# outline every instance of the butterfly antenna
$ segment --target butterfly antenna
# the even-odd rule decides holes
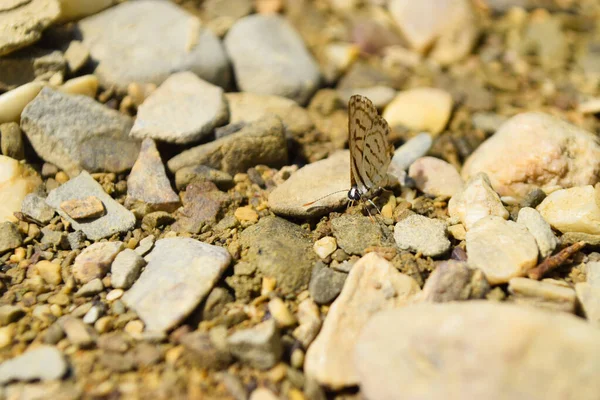
[[[388,234],[385,229],[383,224],[378,220],[372,216],[368,208],[366,208],[367,211],[372,222],[374,222],[374,218],[378,223],[382,232],[386,238],[389,238]],[[371,199],[367,199],[368,202],[377,210],[379,215],[383,217],[381,210],[377,207],[377,206]]]
[[[348,189],[343,189],[345,190],[341,190],[330,193],[315,200],[307,203],[303,204],[303,207],[306,207],[311,205],[317,202],[334,194],[335,194],[348,191]]]

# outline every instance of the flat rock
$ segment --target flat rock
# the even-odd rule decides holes
[[[293,174],[284,182],[271,192],[268,199],[270,209],[278,215],[300,218],[310,218],[328,214],[330,212],[343,206],[348,200],[347,192],[350,188],[349,169],[350,171],[349,151],[340,151],[325,159],[307,165],[301,168]],[[307,206],[304,205],[312,202],[315,202]]]
[[[348,254],[353,254],[360,255],[364,254],[365,249],[371,246],[378,246],[393,245],[394,241],[392,233],[380,222],[373,221],[368,217],[360,215],[356,215],[344,214],[337,218],[332,219],[331,223],[333,234],[337,240],[338,246]]]
[[[43,224],[46,224],[54,217],[55,213],[54,209],[45,203],[45,198],[44,198],[35,193],[31,193],[26,195],[22,202],[21,211],[24,215],[37,221]]]
[[[199,19],[171,2],[145,0],[123,3],[81,20],[78,24],[83,44],[89,48],[92,59],[98,63],[95,72],[104,86],[115,86],[125,93],[128,84],[135,82],[160,84],[168,78],[172,73],[180,71],[190,71],[207,81],[222,87],[227,87],[231,79],[228,60],[222,45],[216,36],[202,25]]]
[[[45,87],[25,108],[21,116],[21,127],[26,134],[37,154],[46,161],[56,165],[73,177],[81,170],[92,172],[122,172],[132,167],[139,152],[139,142],[128,137],[132,122],[130,118],[97,102],[89,97],[81,95],[70,95]]]
[[[348,274],[336,271],[323,265],[324,264],[317,263],[313,269],[308,289],[312,299],[318,304],[330,304],[341,292]]]
[[[197,146],[183,152],[168,161],[167,166],[172,173],[184,167],[202,164],[232,174],[244,172],[258,164],[262,164],[274,167],[278,167],[286,163],[288,159],[287,146],[281,120],[275,116],[268,116],[243,127],[240,131],[209,143]]]
[[[529,207],[524,207],[519,210],[517,223],[524,225],[535,238],[542,258],[545,258],[552,254],[552,253],[558,244],[558,240],[554,234],[550,226],[537,210]]]
[[[431,135],[427,133],[420,133],[409,140],[397,149],[395,151],[388,171],[398,177],[405,178],[405,171],[418,159],[426,154],[432,146],[433,141]]]
[[[216,186],[211,182],[207,181],[194,181],[186,187],[186,189],[181,196],[183,206],[175,214],[176,221],[172,228],[175,232],[180,232],[199,233],[202,228],[205,224],[212,224],[216,223],[217,218],[222,209],[230,202],[230,197],[226,194],[218,190]]]
[[[86,248],[76,257],[72,268],[75,279],[82,283],[87,283],[97,278],[103,278],[108,272],[113,261],[117,255],[123,248],[123,242],[118,241],[114,242],[98,242],[93,244]]]
[[[78,176],[50,192],[46,200],[46,203],[56,209],[61,216],[69,221],[75,230],[81,230],[90,240],[97,240],[111,236],[116,233],[125,232],[132,229],[135,225],[135,216],[128,210],[113,199],[105,192],[100,184],[91,177],[86,171],[82,171]],[[100,200],[104,206],[106,214],[99,218],[94,219],[90,221],[84,220],[77,221],[69,217],[60,207],[61,203],[66,200],[83,199],[93,196]]]
[[[575,289],[548,282],[541,282],[536,280],[520,277],[516,277],[509,280],[508,290],[515,302],[548,309],[554,311],[561,311],[575,313],[576,297]]]
[[[577,232],[598,235],[600,234],[600,208],[595,198],[595,189],[590,185],[575,187],[555,191],[546,197],[537,208],[544,220],[548,222],[552,227],[564,233],[571,232]]]
[[[149,138],[171,143],[184,144],[195,142],[205,137],[212,132],[215,127],[225,124],[228,120],[229,112],[224,96],[223,89],[199,78],[194,73],[186,71],[173,74],[162,83],[138,108],[138,113],[130,134],[133,137],[142,139]]]
[[[129,291],[126,292],[122,299],[125,304],[136,312],[143,321],[147,331],[165,331],[175,326],[197,307],[200,302],[206,297],[232,259],[229,253],[223,248],[203,243],[191,238],[165,238],[157,241],[153,250],[147,257],[148,263],[144,271]]]
[[[68,365],[62,353],[56,348],[52,346],[42,345],[28,351],[21,355],[3,362],[0,365],[0,383],[5,384],[13,380],[24,381],[40,380],[45,381],[59,379],[63,377],[67,371]]]
[[[496,216],[489,216],[479,220],[466,234],[466,246],[469,265],[482,270],[490,284],[494,285],[506,283],[513,277],[524,276],[528,270],[536,266],[539,251],[535,239],[524,226],[512,221],[508,221]]]
[[[309,234],[297,225],[293,223],[278,217],[267,217],[260,219],[258,223],[244,230],[240,236],[240,242],[244,248],[249,249],[244,260],[256,267],[264,277],[275,278],[278,289],[285,295],[290,294],[296,294],[307,288],[310,278],[313,265],[317,258],[312,249],[313,244]]]
[[[17,226],[11,222],[8,221],[0,223],[0,253],[4,253],[10,250],[14,249],[18,247],[22,244],[23,240]]]
[[[414,180],[417,188],[425,194],[437,197],[450,198],[462,189],[464,183],[459,173],[453,165],[443,160],[433,157],[421,157],[411,164],[409,169],[408,176]]]
[[[142,257],[142,256],[135,251],[130,249],[123,249],[115,258],[111,265],[111,284],[113,288],[129,289],[138,278],[142,268],[146,265],[146,261]]]
[[[18,160],[22,160],[25,158],[24,153],[24,149],[23,134],[17,123],[13,122],[9,123],[0,124],[0,140],[2,155],[10,157]]]
[[[305,360],[304,369],[306,375],[317,380],[320,384],[336,389],[358,384],[358,372],[353,363],[353,351],[361,331],[371,317],[379,311],[404,306],[412,296],[420,291],[418,284],[411,278],[399,272],[386,260],[374,253],[369,253],[359,260],[352,269],[340,295],[331,306],[319,335],[308,349]]]
[[[535,188],[547,189],[559,186],[566,188],[576,186],[592,185],[598,182],[598,171],[600,171],[600,145],[597,138],[592,134],[551,115],[537,112],[530,112],[517,115],[506,121],[496,133],[477,148],[466,161],[462,170],[462,176],[466,180],[480,172],[486,172],[493,187],[501,196],[510,196],[521,198]],[[578,156],[573,158],[573,153]]]
[[[439,302],[462,301],[470,299],[482,299],[489,292],[490,286],[481,270],[469,268],[466,262],[451,260],[447,260],[437,264],[436,268],[428,277],[419,296],[419,299],[426,302]]]
[[[400,249],[421,253],[427,257],[433,257],[442,255],[450,249],[450,242],[447,237],[447,225],[445,221],[430,218],[416,214],[412,214],[396,223],[394,230],[394,238],[396,243]]]
[[[72,199],[61,202],[60,209],[66,213],[70,218],[75,219],[97,218],[103,215],[105,211],[103,204],[96,196],[90,196],[82,199]]]
[[[37,82],[35,81],[27,83],[0,95],[0,123],[19,122],[21,117],[22,112],[27,105],[35,98],[46,84],[45,82]]]
[[[269,319],[251,328],[240,330],[235,332],[227,338],[227,343],[229,351],[237,358],[255,368],[262,369],[269,369],[276,365],[283,353],[283,346],[277,326],[273,319]]]
[[[21,211],[22,203],[25,197],[36,189],[42,182],[40,176],[31,168],[10,157],[0,156],[0,221],[15,221],[14,212]]]

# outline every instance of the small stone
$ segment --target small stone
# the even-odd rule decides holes
[[[17,123],[13,122],[0,124],[0,139],[2,155],[18,160],[24,159],[24,152],[23,135]]]
[[[204,306],[202,310],[202,320],[211,320],[219,316],[223,310],[226,304],[234,301],[233,297],[226,289],[218,287],[214,287],[211,291],[207,297]]]
[[[85,324],[82,320],[69,316],[65,316],[58,320],[68,339],[72,344],[82,348],[87,348],[93,345],[96,341],[97,335],[93,329]]]
[[[51,246],[55,248],[67,248],[67,242],[66,238],[67,234],[64,232],[54,231],[47,226],[42,228],[42,232],[43,236],[41,242],[42,244]]]
[[[466,245],[469,265],[482,270],[491,285],[506,283],[513,277],[524,276],[528,270],[536,266],[539,251],[535,239],[524,226],[511,221],[506,221],[498,216],[488,216],[480,220],[467,232]]]
[[[49,304],[56,305],[63,307],[64,307],[70,304],[70,300],[68,295],[64,293],[57,293],[57,294],[50,296],[47,300]]]
[[[14,212],[21,211],[22,203],[26,195],[35,191],[42,182],[38,174],[27,166],[12,158],[0,155],[0,221],[15,221]],[[2,230],[0,227],[0,237]],[[0,104],[0,110],[2,109]]]
[[[409,140],[397,149],[395,151],[389,168],[389,172],[399,177],[403,175],[405,170],[406,170],[418,159],[424,156],[428,152],[432,145],[432,138],[430,134],[426,133],[420,133]]]
[[[489,292],[490,288],[485,276],[480,270],[470,268],[463,262],[451,260],[447,260],[439,263],[436,268],[427,279],[419,298],[426,302],[438,302],[461,301],[472,299],[482,299]]]
[[[100,279],[104,277],[109,270],[111,264],[117,255],[123,249],[123,243],[119,241],[115,242],[98,242],[93,244],[86,248],[76,257],[72,268],[73,274],[76,280],[82,283],[86,283],[91,281],[96,278]]]
[[[234,184],[233,177],[228,173],[202,165],[198,165],[190,167],[184,167],[178,170],[175,174],[175,182],[177,190],[182,190],[189,184],[197,180],[207,180],[215,184],[219,189],[224,190],[231,188]]]
[[[266,388],[261,387],[256,389],[250,394],[249,400],[275,400],[280,399],[273,392]]]
[[[43,224],[47,224],[54,217],[55,213],[54,209],[47,205],[44,198],[35,193],[30,193],[24,197],[21,207],[21,212],[28,217],[33,219]]]
[[[17,321],[21,319],[25,315],[25,311],[21,307],[13,305],[0,305],[0,326],[5,326]]]
[[[391,233],[386,235],[380,223],[374,222],[368,217],[357,215],[344,214],[341,216],[331,220],[333,235],[336,238],[338,246],[348,254],[362,255],[368,247],[374,246],[393,245],[393,239]]]
[[[79,71],[88,61],[90,56],[88,49],[80,41],[74,40],[70,42],[68,47],[64,54],[68,66],[71,73]]]
[[[450,198],[462,189],[464,183],[460,175],[454,166],[443,160],[433,157],[423,157],[418,159],[410,166],[408,174],[415,182],[417,188],[426,194],[437,197]]]
[[[180,232],[199,233],[204,226],[216,223],[219,214],[227,205],[231,200],[229,196],[218,190],[214,184],[208,181],[197,181],[190,184],[181,196],[183,205],[176,213],[177,222],[172,226],[172,230],[176,232]],[[148,214],[143,221],[142,228],[146,224],[145,219],[153,214]]]
[[[112,289],[106,296],[106,300],[110,302],[119,299],[123,296],[124,292],[124,290],[122,289]]]
[[[142,229],[146,231],[151,231],[157,228],[164,227],[172,224],[176,221],[172,214],[162,211],[157,211],[145,215],[142,220]],[[193,232],[194,233],[199,233],[199,229]],[[206,205],[201,203],[204,207]],[[189,214],[188,212],[183,215]],[[190,229],[189,232],[192,232]]]
[[[12,344],[14,339],[15,333],[15,325],[11,325],[0,327],[0,349],[3,349],[7,347]]]
[[[411,214],[397,223],[394,228],[394,238],[399,248],[405,250],[421,253],[425,256],[430,257],[440,256],[449,250],[451,244],[447,237],[447,224],[443,221],[429,218],[416,214]]]
[[[517,222],[524,225],[534,237],[539,248],[541,257],[545,258],[552,254],[552,253],[558,244],[558,240],[554,234],[549,224],[544,219],[539,212],[532,208],[524,207],[519,210]]]
[[[277,297],[268,302],[268,309],[271,315],[276,322],[279,328],[286,328],[292,326],[296,324],[296,319],[289,309],[286,305],[284,301]]]
[[[448,232],[457,240],[461,241],[466,239],[466,231],[464,225],[460,224],[455,224],[457,225],[452,225],[447,228]]]
[[[85,243],[85,236],[83,232],[79,230],[78,231],[72,232],[68,234],[67,235],[67,240],[71,249],[74,250],[80,249],[84,247]]]
[[[234,214],[237,220],[241,222],[249,222],[253,223],[258,222],[258,215],[256,211],[249,206],[243,206],[245,207],[241,207],[237,208]]]
[[[440,89],[430,88],[416,88],[398,93],[394,99],[385,109],[382,115],[391,127],[398,126],[404,126],[415,131],[426,131],[435,136],[442,132],[449,120],[452,108],[452,98],[450,94]]]
[[[87,312],[83,318],[84,323],[89,325],[93,324],[100,318],[104,311],[104,307],[99,306],[95,305]]]
[[[504,207],[498,195],[492,188],[488,176],[482,173],[475,176],[468,181],[462,190],[454,195],[450,200],[448,204],[448,212],[450,217],[459,219],[468,231],[472,228],[475,223],[481,219],[488,216],[498,216],[507,220],[509,213]]]
[[[101,201],[96,196],[90,196],[86,198],[66,200],[60,203],[60,207],[71,219],[79,219],[96,218],[104,215],[105,210]]]
[[[508,290],[514,297],[515,302],[531,305],[548,309],[555,311],[563,311],[573,313],[575,309],[576,295],[575,290],[569,287],[565,287],[546,282],[542,282],[531,279],[518,277],[510,279],[509,283]]]
[[[587,185],[588,186],[574,187],[555,191],[548,195],[537,208],[544,220],[548,222],[552,227],[564,233],[569,232],[578,232],[596,235],[600,234],[600,208],[595,199],[595,191],[593,186]]]
[[[111,266],[111,285],[115,288],[129,289],[138,278],[142,269],[146,264],[146,262],[138,252],[130,249],[123,249],[115,258]]]
[[[137,254],[143,257],[144,256],[151,250],[154,245],[155,238],[154,235],[150,235],[140,240],[140,241],[138,245],[134,250]]]
[[[230,352],[237,358],[255,368],[264,370],[273,367],[278,362],[282,355],[283,351],[283,347],[278,329],[274,320],[271,319],[250,328],[237,331],[227,338],[227,344]]]
[[[43,260],[36,263],[35,268],[37,272],[42,278],[45,282],[49,284],[54,286],[59,285],[62,281],[61,268],[60,264],[51,262],[46,260]]]
[[[312,299],[318,304],[330,304],[341,292],[348,275],[347,273],[339,272],[325,266],[321,264],[317,263],[313,269],[308,289]]]
[[[45,85],[45,82],[29,82],[0,95],[0,124],[11,122],[19,122],[20,120],[22,111],[38,94]]]
[[[73,95],[83,95],[91,98],[95,97],[98,90],[99,85],[98,78],[94,75],[86,75],[70,79],[58,88],[62,92]]]
[[[185,349],[186,357],[195,365],[199,368],[206,368],[220,370],[226,368],[233,360],[228,350],[222,346],[219,340],[211,340],[215,335],[208,334],[200,331],[195,331],[183,335],[179,340]]]
[[[80,297],[90,297],[96,295],[104,290],[104,286],[101,279],[95,278],[81,286],[77,292],[76,292],[75,296]]]
[[[0,254],[4,253],[10,250],[12,250],[22,245],[22,239],[21,235],[18,230],[17,226],[11,222],[2,222],[0,225]]]
[[[313,248],[316,254],[322,259],[323,259],[334,253],[337,248],[337,242],[335,238],[330,236],[326,236],[314,242]]]
[[[44,334],[43,338],[43,342],[47,344],[56,344],[65,337],[65,335],[63,330],[58,322],[56,322],[49,327]]]
[[[307,348],[313,341],[315,339],[321,328],[322,323],[319,308],[317,304],[309,298],[304,300],[299,304],[298,309],[297,318],[299,322],[299,326],[293,331],[293,337],[300,341],[304,348]]]
[[[472,122],[474,127],[483,131],[487,133],[492,133],[496,132],[507,119],[507,117],[493,113],[487,112],[474,112],[472,118]]]
[[[127,333],[135,337],[141,335],[144,330],[145,326],[143,322],[139,320],[132,320],[134,321],[129,321],[125,326],[123,330]]]
[[[48,381],[62,378],[68,370],[68,365],[62,353],[56,347],[45,345],[41,345],[28,351],[21,355],[3,362],[0,365],[0,384],[4,385],[11,381],[17,380],[20,381],[28,381],[37,380]]]

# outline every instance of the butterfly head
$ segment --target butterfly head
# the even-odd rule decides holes
[[[359,201],[361,198],[361,194],[357,186],[355,184],[348,192],[348,198],[351,200],[355,201]]]

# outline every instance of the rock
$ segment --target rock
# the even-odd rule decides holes
[[[313,248],[316,254],[322,259],[323,259],[334,253],[337,248],[337,243],[334,237],[329,236],[325,236],[314,243]]]
[[[388,105],[393,100],[397,93],[396,89],[386,86],[371,86],[373,87],[357,88],[350,88],[337,90],[340,100],[347,104],[349,101],[351,96],[357,94],[364,96],[370,99],[376,108],[381,109]]]
[[[224,41],[226,49],[232,61],[237,84],[241,91],[275,95],[289,98],[301,104],[306,104],[319,85],[320,81],[320,74],[318,65],[306,48],[302,39],[286,19],[276,15],[265,15],[255,14],[241,19],[235,23],[229,31]]]
[[[186,351],[186,357],[195,365],[199,368],[204,368],[220,370],[226,368],[233,360],[227,348],[219,340],[215,340],[215,335],[210,333],[206,333],[198,331],[194,331],[186,334],[181,337],[179,341],[183,346]]]
[[[235,210],[234,215],[237,220],[241,223],[249,222],[250,223],[255,223],[257,222],[259,217],[257,212],[249,206],[243,206],[245,207],[240,207]]]
[[[141,139],[149,138],[171,143],[184,144],[196,142],[210,134],[215,127],[225,124],[229,118],[228,107],[224,95],[223,89],[199,78],[194,73],[186,71],[173,74],[162,83],[138,108],[137,116],[130,134],[133,137]]]
[[[421,157],[410,166],[408,174],[415,182],[417,188],[426,194],[437,197],[450,198],[462,189],[464,183],[459,173],[454,166],[443,160],[433,157]]]
[[[390,13],[412,48],[422,53],[430,50],[430,57],[443,65],[448,65],[463,58],[469,54],[476,42],[479,32],[477,17],[470,2],[466,0],[454,1],[447,1],[429,0],[417,3],[409,0],[392,0],[388,5]]]
[[[447,237],[447,225],[444,221],[425,217],[417,214],[411,214],[397,223],[394,228],[394,238],[397,244],[400,249],[420,253],[427,257],[434,257],[439,256],[447,252],[450,247],[450,242]]]
[[[589,278],[587,282],[580,282],[575,284],[575,289],[578,301],[581,305],[583,312],[589,323],[597,327],[600,327],[600,288],[597,282],[591,282]]]
[[[234,356],[252,367],[265,370],[275,366],[281,357],[283,352],[283,346],[281,340],[280,335],[274,320],[270,319],[251,328],[240,330],[235,332],[227,338],[228,349]]]
[[[183,152],[169,160],[167,164],[170,171],[175,172],[184,167],[201,164],[233,174],[240,172],[246,172],[248,168],[261,164],[276,167],[286,164],[288,157],[282,122],[276,116],[268,116],[245,126],[238,132],[206,144],[197,146]]]
[[[470,301],[465,303],[423,304],[383,312],[371,319],[361,334],[356,347],[355,358],[362,395],[370,399],[396,399],[400,387],[405,399],[434,398],[460,399],[469,398],[501,399],[524,398],[535,400],[563,400],[565,392],[577,399],[594,399],[600,389],[594,371],[600,366],[598,356],[600,333],[574,316],[562,313],[550,313],[532,308],[486,301]],[[565,378],[548,386],[548,366],[552,366],[552,375],[557,374]],[[573,357],[564,358],[560,353],[547,350],[561,348]],[[436,360],[435,374],[431,374],[432,360]],[[448,387],[457,390],[448,396]]]
[[[51,246],[55,248],[60,248],[64,249],[68,248],[67,243],[67,236],[66,232],[56,231],[53,230],[48,227],[44,227],[41,231],[43,235],[41,242],[43,245],[47,245]]]
[[[487,133],[493,133],[497,131],[507,119],[507,117],[498,114],[487,112],[474,112],[472,118],[472,123],[475,128],[483,131]]]
[[[535,239],[525,227],[512,221],[508,221],[496,216],[488,216],[480,220],[467,232],[466,245],[469,265],[482,270],[490,284],[494,285],[506,283],[513,277],[524,276],[528,270],[536,266],[539,251]]]
[[[87,325],[80,319],[69,316],[65,316],[58,320],[59,323],[65,333],[68,340],[72,344],[81,348],[89,348],[97,341],[97,335],[93,328]]]
[[[118,288],[129,289],[138,278],[142,269],[146,264],[146,262],[138,252],[130,249],[123,249],[115,258],[111,266],[111,284],[113,288]]]
[[[214,224],[221,209],[225,207],[230,200],[228,195],[218,190],[215,185],[208,181],[195,181],[188,186],[182,196],[183,207],[176,212],[177,222],[173,225],[172,230],[179,232],[199,233],[205,224]]]
[[[221,44],[216,36],[202,25],[198,18],[188,13],[176,5],[168,2],[146,0],[121,4],[81,20],[78,25],[84,45],[89,48],[92,59],[98,63],[95,72],[104,87],[115,86],[124,93],[130,83],[152,83],[159,85],[172,74],[179,71],[190,71],[207,81],[222,87],[227,87],[231,79],[227,57]]]
[[[296,319],[282,299],[278,297],[274,297],[268,304],[268,310],[271,315],[279,328],[287,328],[292,326],[297,323]]]
[[[135,311],[145,324],[147,331],[165,331],[175,326],[194,310],[207,295],[231,261],[231,257],[225,249],[211,245],[189,238],[165,238],[157,241],[153,250],[147,257],[149,263],[139,278],[125,294],[122,299],[127,306]]]
[[[462,301],[470,299],[482,299],[489,292],[490,288],[485,276],[480,270],[469,268],[465,262],[450,260],[439,262],[436,268],[430,275],[427,280],[419,297],[422,301],[429,302],[439,302]]]
[[[123,249],[123,242],[116,242],[98,242],[91,245],[86,248],[75,258],[72,270],[74,278],[81,283],[86,283],[97,278],[103,278],[109,270],[111,264],[118,253]]]
[[[56,347],[45,345],[41,345],[28,351],[21,355],[3,362],[0,365],[0,383],[4,385],[11,381],[17,380],[20,381],[28,381],[37,380],[48,381],[62,378],[68,370],[68,365],[62,353]]]
[[[96,295],[104,290],[104,286],[100,278],[95,278],[81,286],[75,294],[76,297],[90,297]]]
[[[114,0],[88,0],[84,1],[76,0],[59,0],[61,10],[60,11],[60,21],[63,22],[77,20],[87,16],[95,14],[110,6],[114,5]]]
[[[172,212],[179,207],[180,203],[179,196],[172,189],[159,153],[156,147],[154,140],[148,138],[143,140],[138,158],[133,166],[130,174],[127,180],[127,196],[126,205],[131,208],[139,204],[144,208],[143,214],[156,211],[161,211]]]
[[[21,116],[21,125],[37,154],[46,161],[53,163],[73,177],[82,169],[92,172],[102,171],[119,172],[131,168],[139,152],[139,142],[128,138],[132,123],[131,119],[116,111],[110,109],[86,96],[65,94],[46,87],[25,108]]]
[[[34,191],[42,182],[39,176],[35,171],[26,165],[20,163],[16,160],[5,156],[0,156],[0,221],[15,221],[14,212],[21,211],[21,206],[25,196]]]
[[[517,223],[524,225],[535,238],[542,258],[545,258],[552,254],[552,253],[558,244],[558,240],[554,234],[549,224],[544,219],[539,212],[533,208],[527,207],[519,209]]]
[[[17,123],[14,122],[10,123],[5,123],[0,125],[0,139],[2,155],[18,160],[24,159],[24,147],[22,133]]]
[[[381,222],[374,222],[368,217],[357,215],[344,214],[339,217],[331,220],[333,235],[337,240],[338,247],[345,251],[348,254],[362,255],[367,247],[373,246],[393,245],[393,238],[387,227],[382,226]]]
[[[141,226],[143,230],[150,231],[154,230],[156,228],[163,228],[174,223],[176,219],[170,214],[166,212],[162,211],[156,211],[158,212],[153,212],[146,215],[142,218],[142,222]],[[179,228],[178,231],[182,231]],[[194,233],[198,233],[198,231]]]
[[[21,117],[22,112],[27,105],[36,97],[45,85],[45,82],[30,82],[0,95],[0,124],[11,122],[19,122]]]
[[[467,230],[471,229],[476,222],[485,217],[490,216],[496,216],[507,219],[509,215],[508,211],[504,207],[498,195],[492,188],[488,176],[482,173],[473,177],[467,182],[462,190],[454,195],[450,200],[448,204],[448,213],[452,218],[456,218],[461,221]]]
[[[575,290],[569,287],[561,286],[547,282],[542,282],[531,279],[517,277],[510,279],[509,283],[508,290],[514,297],[515,302],[548,309],[554,311],[561,311],[574,313],[575,309],[576,295]]]
[[[277,400],[278,398],[272,391],[268,389],[263,387],[260,387],[251,392],[249,400]]]
[[[99,85],[98,78],[93,75],[86,75],[70,79],[58,88],[62,92],[73,95],[82,95],[93,98],[95,97],[98,90]]]
[[[91,196],[81,199],[71,199],[60,202],[60,209],[71,218],[75,220],[97,218],[105,214],[104,204],[95,196]]]
[[[0,254],[1,254],[21,246],[22,242],[22,238],[20,233],[16,225],[11,222],[4,222],[0,223]]]
[[[0,7],[0,57],[21,48],[25,47],[39,40],[44,30],[58,19],[60,11],[60,4],[55,0],[33,0],[29,1],[12,2],[12,8],[10,4]]]
[[[306,375],[317,380],[321,384],[329,387],[334,390],[358,384],[359,377],[353,362],[353,351],[361,330],[372,316],[379,311],[401,307],[406,304],[408,300],[420,290],[418,284],[412,278],[400,273],[387,261],[375,253],[369,253],[359,260],[352,269],[340,295],[330,308],[320,333],[307,351],[304,368]]]
[[[35,193],[31,193],[26,195],[22,202],[21,211],[25,216],[41,223],[42,224],[46,224],[54,217],[55,213],[54,209],[46,204],[44,198]]]
[[[234,184],[233,177],[228,173],[202,165],[195,165],[197,166],[184,167],[178,170],[175,174],[175,184],[177,189],[180,190],[184,189],[189,184],[198,180],[206,180],[215,184],[219,189],[224,190],[231,188]]]
[[[78,230],[79,231],[72,232],[68,234],[67,235],[67,240],[71,249],[71,250],[75,250],[83,248],[85,245],[85,235],[82,231]]]
[[[90,56],[88,49],[81,42],[77,40],[72,40],[69,44],[64,54],[65,59],[67,63],[69,70],[72,73],[79,71],[89,60]]]
[[[21,307],[12,305],[2,305],[0,308],[0,326],[4,326],[8,325],[21,319],[25,315],[25,311]]]
[[[258,223],[244,230],[240,236],[240,242],[243,248],[247,248],[248,252],[243,260],[256,267],[264,277],[275,278],[278,290],[284,295],[296,294],[306,288],[309,282],[313,265],[316,260],[316,256],[312,250],[312,241],[308,233],[295,224],[278,217],[267,217],[260,219]]]
[[[154,235],[150,235],[140,240],[139,244],[134,250],[137,254],[143,257],[144,256],[153,248],[155,239]]]
[[[53,286],[59,285],[62,281],[61,269],[61,265],[58,263],[54,263],[46,260],[42,260],[35,264],[35,269],[45,282]]]
[[[590,133],[553,116],[537,112],[527,112],[512,117],[491,137],[478,147],[466,161],[462,170],[462,176],[466,180],[480,172],[487,173],[493,188],[502,196],[512,196],[519,199],[535,188],[548,189],[558,186],[565,188],[595,184],[598,180],[598,171],[600,171],[600,145],[596,137]],[[577,157],[571,158],[574,153]]]
[[[116,233],[125,232],[131,229],[135,226],[135,216],[104,192],[102,186],[97,182],[87,172],[82,171],[78,176],[50,192],[46,200],[47,204],[55,208],[59,214],[70,222],[74,230],[81,230],[90,240],[97,240],[111,236]],[[102,203],[106,212],[103,216],[90,221],[86,220],[77,221],[69,217],[60,207],[63,201],[78,199],[84,199],[91,196],[98,198]]]
[[[409,140],[397,149],[395,151],[389,167],[389,172],[399,177],[403,177],[405,175],[404,171],[408,169],[415,161],[426,154],[432,146],[432,137],[427,133],[420,133]]]
[[[308,288],[311,298],[318,304],[328,304],[335,300],[342,290],[348,274],[336,271],[323,265],[324,264],[317,263],[313,269]]]
[[[415,131],[426,131],[435,136],[442,132],[449,120],[452,109],[452,98],[450,94],[440,89],[430,88],[414,88],[398,93],[394,99],[387,106],[383,112],[382,116],[388,123],[392,127],[400,125]]]
[[[522,201],[521,200],[520,206],[524,208],[525,207],[529,207],[534,208],[538,206],[547,196],[543,190],[536,188],[528,193]]]
[[[319,308],[317,304],[309,298],[304,300],[299,304],[298,309],[297,318],[299,322],[299,326],[293,331],[293,337],[300,341],[304,348],[307,348],[313,341],[319,332],[322,324]]]
[[[207,297],[202,310],[202,320],[211,320],[219,316],[225,305],[235,300],[233,297],[226,289],[218,287],[214,287]]]
[[[548,195],[537,208],[544,220],[548,222],[552,227],[564,233],[569,232],[578,232],[596,235],[600,234],[600,208],[595,199],[595,189],[590,185],[575,187],[555,191]]]
[[[346,204],[348,200],[347,192],[350,188],[348,173],[350,166],[349,151],[339,151],[326,159],[311,163],[301,168],[271,192],[268,199],[270,208],[275,214],[288,217],[307,218],[322,216]]]

